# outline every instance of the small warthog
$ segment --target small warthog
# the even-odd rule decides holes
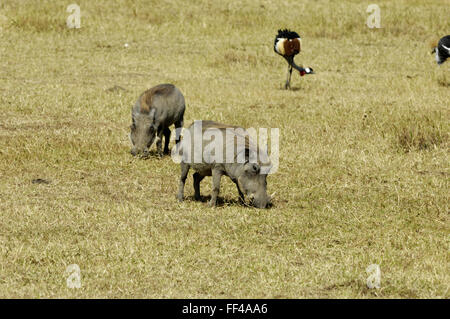
[[[161,147],[162,141],[162,135],[164,134],[165,140],[164,153],[169,154],[169,144],[171,132],[169,126],[174,124],[176,129],[176,144],[180,139],[180,135],[183,124],[183,118],[185,110],[185,100],[183,95],[178,88],[171,84],[161,84],[151,88],[140,95],[132,110],[132,124],[130,127],[130,139],[132,143],[131,154],[134,156],[140,154],[146,156],[148,155],[148,150],[157,136],[156,144],[158,155],[162,155]]]
[[[212,176],[213,186],[211,199],[208,205],[215,206],[219,192],[221,175],[226,175],[236,184],[241,200],[245,203],[244,193],[250,198],[253,205],[259,208],[266,208],[271,203],[267,193],[267,184],[266,179],[271,165],[266,150],[262,151],[251,140],[247,131],[239,127],[208,121],[195,121],[184,133],[183,139],[180,144],[181,166],[181,174],[177,197],[179,201],[183,201],[185,180],[191,167],[196,171],[193,176],[195,195],[195,200],[200,200],[200,183],[205,176]]]

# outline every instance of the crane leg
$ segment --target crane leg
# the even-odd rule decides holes
[[[288,70],[287,77],[285,85],[285,89],[290,89],[290,84],[292,71],[292,67],[289,63],[288,68]]]

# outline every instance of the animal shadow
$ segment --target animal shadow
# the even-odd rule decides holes
[[[255,207],[249,204],[244,202],[240,199],[239,198],[235,199],[225,198],[219,196],[217,199],[216,205],[217,207],[236,206],[252,208],[256,208]],[[211,199],[211,195],[203,196],[200,197],[200,200],[196,200],[194,196],[195,195],[193,195],[185,197],[185,200],[196,202],[208,203]],[[269,208],[273,207],[273,203],[269,204],[267,208]]]
[[[143,160],[156,159],[160,159],[164,158],[168,156],[170,156],[170,152],[166,154],[164,152],[161,157],[157,151],[158,150],[151,150],[145,155],[139,155],[138,158]]]
[[[279,89],[279,90],[284,91],[295,91],[293,92],[300,91],[301,89],[301,87],[292,87],[289,89],[285,89],[284,85],[283,87],[282,85]]]

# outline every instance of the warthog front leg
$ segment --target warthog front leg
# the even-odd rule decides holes
[[[160,157],[163,155],[162,148],[162,142],[163,130],[162,128],[158,128],[157,133],[157,139],[156,144],[157,148],[157,152]]]
[[[241,202],[244,203],[245,203],[245,197],[240,188],[237,181],[235,180],[232,181],[235,183],[235,184],[237,188]]]
[[[201,201],[200,188],[200,183],[204,178],[205,177],[196,172],[193,176],[193,183],[195,194],[195,200],[199,201],[200,199]]]
[[[181,174],[179,182],[179,188],[177,196],[177,199],[181,202],[183,201],[184,193],[184,189],[186,178],[187,178],[190,167],[189,165],[183,162],[182,161],[180,165],[181,169]]]
[[[169,154],[169,145],[171,132],[169,128],[165,128],[163,131],[165,141],[164,148],[164,154]]]
[[[223,173],[222,171],[217,169],[213,169],[212,172],[213,189],[212,190],[211,199],[209,203],[209,205],[213,207],[216,206],[217,199],[220,189],[220,180]]]

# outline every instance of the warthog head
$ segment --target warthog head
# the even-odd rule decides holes
[[[141,113],[133,115],[132,123],[130,127],[130,139],[132,143],[131,154],[134,156],[139,155],[148,156],[148,150],[154,141],[156,136],[157,130],[156,126],[154,123],[154,109],[149,113]]]
[[[270,199],[267,194],[267,174],[261,174],[261,169],[259,164],[253,163],[247,163],[243,165],[243,169],[242,173],[238,176],[237,181],[239,187],[243,193],[251,199],[253,205],[258,208],[267,208],[270,204]]]

